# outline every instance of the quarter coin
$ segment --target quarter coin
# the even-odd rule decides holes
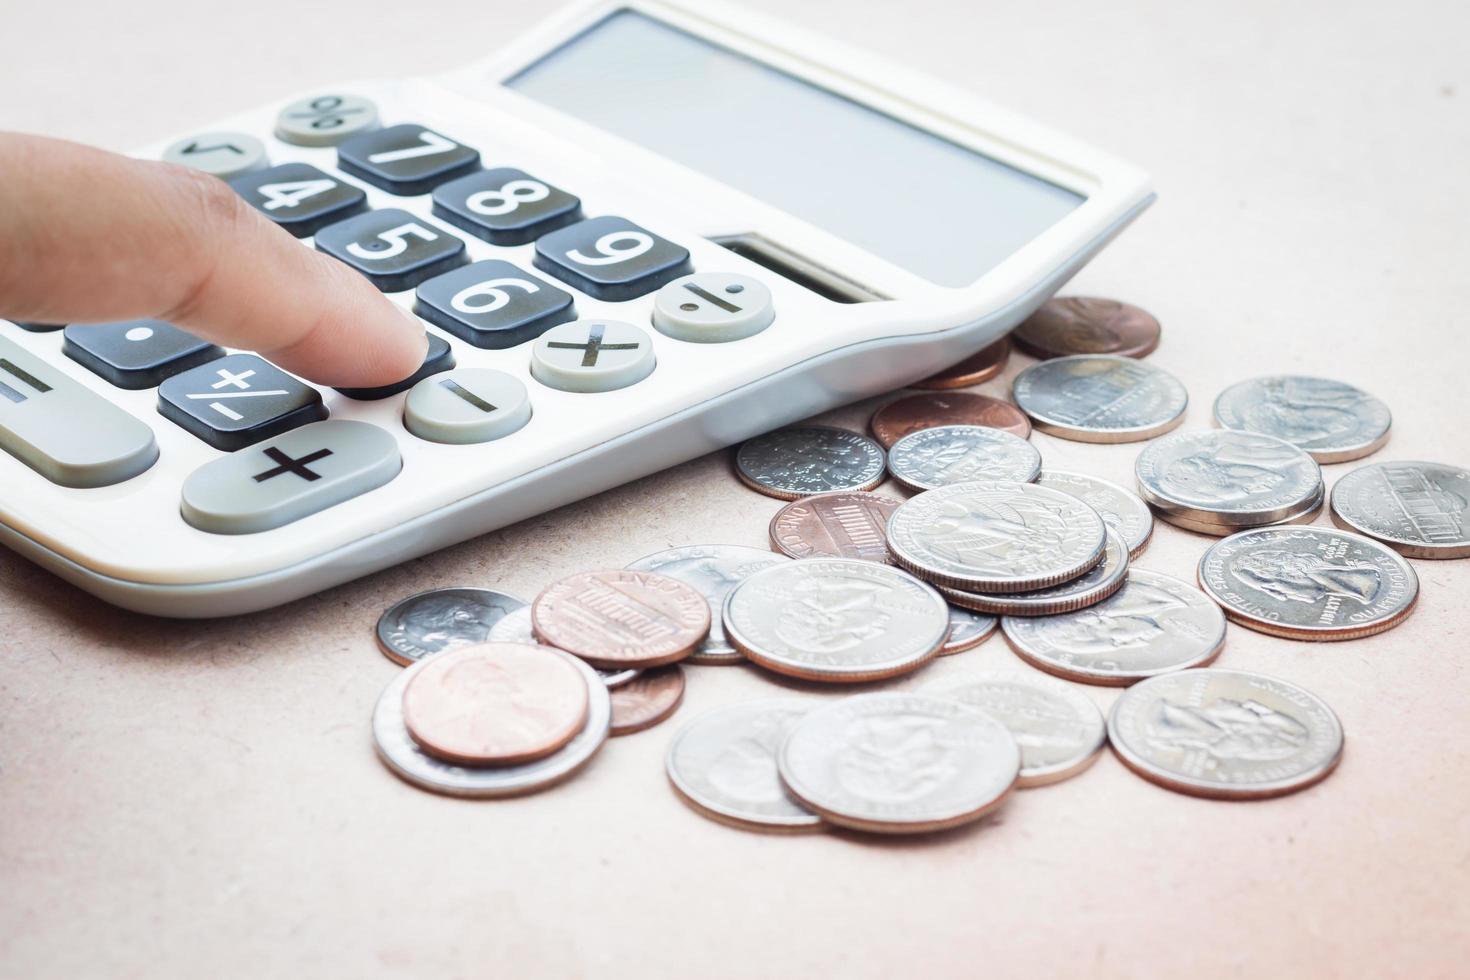
[[[767,495],[787,500],[838,490],[869,490],[881,483],[885,473],[885,453],[881,446],[868,437],[842,429],[820,426],[804,426],[777,430],[747,441],[739,447],[736,456],[736,473],[745,484]]]
[[[1262,433],[1275,436],[1308,452],[1320,464],[1354,460],[1373,453],[1388,441],[1392,419],[1386,404],[1358,388],[1342,382],[1307,376],[1283,375],[1250,379],[1233,385],[1219,395],[1213,407],[1217,424],[1229,429]]]
[[[1013,382],[1012,398],[1038,429],[1063,438],[1084,442],[1118,443],[1148,440],[1177,427],[1183,420],[1188,401],[1187,389],[1173,376],[1156,367],[1124,357],[1105,355],[1080,355],[1044,361],[1021,372]]]
[[[1092,507],[1109,527],[1121,535],[1128,546],[1130,558],[1137,558],[1147,546],[1153,530],[1153,515],[1146,503],[1134,493],[1110,482],[1088,475],[1072,472],[1044,469],[1035,482],[1040,486],[1070,494]]]
[[[944,425],[974,425],[1004,430],[1023,439],[1029,438],[1032,424],[1015,405],[1005,401],[973,393],[955,392],[912,395],[901,398],[879,409],[871,419],[870,426],[874,436],[884,448],[891,448],[896,441],[913,432]]]
[[[489,640],[497,642],[540,644],[540,640],[535,637],[532,627],[531,606],[527,605],[509,613],[500,619],[490,631]],[[617,688],[630,682],[641,674],[640,670],[633,668],[605,669],[593,667],[595,672],[609,689]]]
[[[967,651],[977,646],[995,632],[999,624],[998,618],[951,604],[949,608],[950,631],[939,651],[939,656],[947,656]]]
[[[1244,529],[1241,525],[1221,524],[1208,521],[1201,521],[1160,510],[1158,514],[1159,518],[1167,523],[1196,533],[1222,537],[1239,532]],[[1320,493],[1306,504],[1300,512],[1288,515],[1272,521],[1256,525],[1257,527],[1310,524],[1321,514],[1324,496]]]
[[[1361,467],[1339,479],[1332,489],[1330,508],[1333,521],[1341,527],[1372,537],[1408,557],[1427,559],[1470,558],[1470,470],[1431,462],[1398,461]]]
[[[1205,524],[1249,527],[1291,518],[1309,510],[1322,491],[1321,468],[1305,452],[1273,436],[1227,430],[1175,434],[1147,446],[1136,459],[1135,471],[1141,496],[1161,513]]]
[[[639,678],[611,692],[612,714],[610,734],[616,736],[632,734],[657,725],[671,716],[682,702],[685,690],[685,676],[683,670],[677,663],[643,672]]]
[[[1003,337],[970,356],[946,369],[911,385],[912,388],[931,390],[945,390],[977,385],[996,377],[1003,372],[1010,355],[1011,344],[1009,339]]]
[[[1086,354],[1110,354],[1140,359],[1155,350],[1160,340],[1161,330],[1158,320],[1139,307],[1109,299],[1090,297],[1053,298],[1012,332],[1012,338],[1016,345],[1032,356],[1043,359]]]
[[[1053,586],[1028,592],[987,594],[968,592],[937,585],[938,591],[954,605],[993,615],[1022,616],[1051,616],[1094,605],[1117,592],[1128,579],[1130,561],[1126,546],[1118,533],[1109,528],[1103,560],[1079,577]]]
[[[583,572],[548,586],[531,605],[534,634],[543,642],[573,654],[595,665],[610,669],[654,667],[687,657],[709,634],[712,618],[707,600],[696,589],[676,579],[654,573],[624,570]]]
[[[497,591],[475,588],[446,588],[427,591],[400,600],[382,614],[375,630],[380,649],[391,660],[405,666],[445,649],[485,642],[495,624],[508,613],[527,606],[525,600]]]
[[[886,563],[890,560],[885,535],[886,522],[902,501],[870,492],[838,492],[811,496],[786,504],[773,518],[768,529],[773,549],[793,558],[826,557],[851,558]]]
[[[1080,773],[1094,763],[1107,741],[1103,715],[1091,698],[1066,684],[1040,676],[989,674],[930,693],[960,701],[987,714],[1005,725],[1017,742],[1021,755],[1019,787],[1028,788],[1051,784]]]
[[[711,624],[708,636],[688,658],[688,662],[702,664],[727,664],[743,662],[745,658],[726,641],[720,616],[724,601],[730,590],[756,571],[787,561],[784,557],[765,550],[735,545],[697,545],[669,549],[642,558],[628,565],[628,569],[662,574],[679,580],[693,587],[705,597],[711,609]]]
[[[891,448],[888,458],[889,473],[900,483],[913,490],[928,490],[957,483],[980,481],[1002,481],[1029,482],[1039,474],[1041,467],[1040,452],[1026,440],[1002,430],[970,425],[946,425],[915,431],[897,441]]]

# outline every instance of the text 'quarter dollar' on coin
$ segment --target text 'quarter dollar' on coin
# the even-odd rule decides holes
[[[836,492],[811,496],[791,502],[780,509],[769,524],[769,538],[774,549],[792,558],[828,557],[856,559],[887,563],[890,559],[886,543],[886,527],[889,518],[902,501],[870,492]]]
[[[575,655],[598,667],[609,668],[661,666],[687,657],[708,635],[712,619],[708,602],[698,590],[674,578],[654,573],[625,570],[608,570],[578,574],[551,584],[532,604],[533,629],[540,640]]]

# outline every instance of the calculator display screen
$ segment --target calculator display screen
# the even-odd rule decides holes
[[[1080,195],[757,61],[629,9],[614,13],[506,81],[508,87],[707,174],[939,285],[964,286],[973,282],[1084,202]]]

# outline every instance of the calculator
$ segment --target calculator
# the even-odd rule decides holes
[[[268,608],[490,531],[836,406],[902,386],[965,358],[1025,318],[1154,199],[1147,176],[1132,165],[923,76],[733,6],[633,1],[574,5],[486,60],[436,77],[356,82],[302,93],[146,148],[137,155],[180,162],[215,175],[286,232],[356,270],[422,321],[432,342],[421,370],[401,384],[366,391],[312,387],[252,353],[217,348],[167,323],[0,324],[0,540],[70,582],[117,606],[169,617],[216,617]]]

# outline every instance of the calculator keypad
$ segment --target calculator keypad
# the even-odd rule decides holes
[[[122,389],[138,390],[156,387],[166,379],[189,369],[225,356],[222,349],[164,322],[154,319],[91,325],[72,325],[65,328],[63,338],[63,353],[114,385]]]
[[[629,300],[657,289],[672,280],[691,271],[689,252],[681,246],[661,238],[622,217],[604,216],[582,221],[546,235],[536,242],[535,266],[597,298],[609,301]]]
[[[438,185],[479,169],[479,152],[418,124],[408,123],[356,134],[338,146],[339,169],[397,195],[415,195],[429,192]]]
[[[319,392],[254,354],[234,354],[168,379],[159,389],[158,411],[216,449],[234,451],[308,423],[328,417]]]
[[[420,381],[405,399],[404,427],[416,437],[433,442],[458,445],[480,444],[504,437],[522,428],[530,420],[532,411],[526,387],[520,380],[504,372],[490,369],[460,369]]]
[[[445,221],[495,245],[510,246],[523,244],[581,219],[580,199],[515,168],[498,168],[468,175],[440,186],[433,191],[433,214]]]
[[[272,221],[299,238],[309,237],[324,227],[367,210],[366,195],[362,189],[335,178],[308,164],[287,163],[233,179],[230,184],[245,200]]]
[[[459,237],[429,225],[414,215],[399,209],[383,209],[362,214],[322,229],[315,236],[316,247],[360,271],[381,290],[391,292],[412,288],[428,279],[467,262],[465,242]]]
[[[609,320],[582,320],[555,326],[539,338],[532,348],[531,373],[542,384],[564,391],[581,393],[604,392],[629,386],[647,377],[655,368],[655,357],[650,337],[641,329],[631,324]]]
[[[259,139],[244,133],[224,131],[200,134],[176,141],[163,152],[162,159],[166,162],[184,165],[226,179],[267,167],[268,161],[265,146]]]
[[[309,147],[335,146],[354,134],[375,129],[380,125],[376,104],[368,99],[353,95],[323,94],[294,102],[282,109],[275,122],[275,135],[284,142]]]
[[[661,333],[682,341],[698,343],[720,343],[738,340],[759,333],[773,322],[775,314],[771,292],[764,284],[750,277],[728,273],[695,273],[667,284],[655,295],[652,323]]]
[[[498,260],[483,260],[426,281],[417,288],[415,311],[419,316],[475,346],[485,349],[506,349],[534,339],[553,326],[576,318],[572,296],[507,262]]]
[[[426,356],[419,370],[407,378],[393,384],[374,388],[336,388],[345,397],[364,401],[381,400],[408,390],[425,378],[451,370],[457,365],[448,341],[429,333],[428,340],[429,344]]]

